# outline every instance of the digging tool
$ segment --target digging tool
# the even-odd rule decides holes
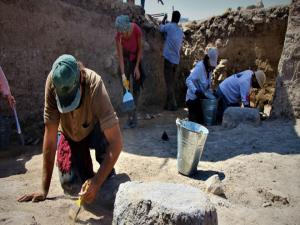
[[[69,211],[69,217],[73,222],[73,224],[75,224],[77,220],[78,215],[81,210],[83,204],[83,200],[81,195],[75,202],[75,204],[71,205],[71,207]],[[87,185],[84,185],[84,190],[82,191],[84,191],[89,188],[90,183],[87,183]]]
[[[69,217],[73,222],[73,224],[75,224],[79,213],[82,207],[82,202],[83,204],[82,197],[79,197],[79,199],[75,201],[75,204],[71,206],[70,210],[69,211]]]
[[[16,110],[15,106],[14,105],[13,110],[16,123],[17,133],[19,134],[20,140],[22,145],[25,145],[24,139],[21,129],[19,122],[19,121]]]
[[[132,95],[129,91],[129,81],[126,79],[124,86],[125,90],[126,90],[124,95],[123,98],[122,104],[121,108],[123,112],[130,112],[134,110],[135,108],[134,100]]]

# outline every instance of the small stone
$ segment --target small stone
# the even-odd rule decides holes
[[[270,202],[266,202],[261,206],[266,207],[272,206],[272,203]]]
[[[162,140],[167,141],[169,140],[169,138],[166,132],[167,131],[164,131],[161,137]]]
[[[222,182],[220,180],[218,175],[217,174],[212,176],[205,181],[206,189],[207,192],[220,196],[223,196],[224,194],[224,188]]]
[[[260,24],[264,22],[264,19],[256,16],[255,15],[252,19],[253,23],[256,24]]]
[[[149,120],[153,118],[154,118],[154,116],[147,113],[147,115],[146,113],[144,118],[145,120]]]

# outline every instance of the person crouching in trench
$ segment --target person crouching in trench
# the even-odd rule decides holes
[[[43,162],[42,185],[41,190],[30,194],[26,194],[18,199],[19,202],[30,201],[36,202],[45,200],[49,191],[55,158],[56,150],[57,152],[57,163],[59,171],[59,176],[62,188],[66,194],[75,195],[80,194],[84,203],[90,203],[94,201],[98,191],[106,179],[115,174],[114,167],[122,148],[122,138],[119,126],[119,121],[113,108],[101,77],[95,72],[85,67],[71,55],[61,55],[53,64],[52,69],[47,78],[45,89],[45,98],[44,117],[45,129],[43,145]],[[95,149],[96,159],[100,166],[99,170],[94,174],[90,151],[91,148]]]

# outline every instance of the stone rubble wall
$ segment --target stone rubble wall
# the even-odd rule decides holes
[[[185,98],[185,94],[186,86],[184,82],[195,62],[203,58],[206,46],[215,44],[218,39],[221,39],[221,43],[217,43],[219,47],[219,61],[223,59],[226,64],[220,71],[224,79],[231,74],[248,69],[260,69],[264,70],[267,76],[267,82],[264,89],[258,93],[256,91],[251,99],[254,105],[261,105],[262,109],[264,104],[272,103],[273,96],[275,89],[275,80],[277,76],[277,69],[283,46],[287,23],[289,10],[289,6],[277,6],[270,8],[261,8],[234,10],[228,10],[222,15],[212,17],[206,20],[189,22],[182,25],[185,33],[186,39],[184,43],[183,51],[179,73],[180,81],[177,85],[178,91],[178,98],[182,102]]]
[[[273,107],[272,115],[273,117],[300,118],[300,0],[293,0],[290,7],[290,13],[286,35],[283,50],[278,67],[278,76],[276,82],[276,90]]]

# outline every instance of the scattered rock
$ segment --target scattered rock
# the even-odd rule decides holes
[[[270,189],[270,190],[262,188],[260,188],[256,191],[260,194],[262,194],[265,200],[265,203],[271,203],[273,205],[289,205],[289,198],[287,196],[280,192],[275,190]],[[262,205],[265,207],[268,207],[266,206]]]
[[[151,114],[147,114],[149,113],[145,114],[144,119],[146,120],[150,120],[154,118],[155,118],[155,116]]]
[[[268,104],[264,105],[264,114],[268,115],[266,116],[269,117],[270,116],[272,108],[272,105],[271,104]]]
[[[271,191],[266,191],[265,194],[266,199],[267,199],[274,203],[280,203],[278,204],[288,205],[289,203],[288,197],[286,196],[282,193],[278,191],[274,190],[269,190]]]
[[[256,16],[255,15],[252,19],[252,20],[254,23],[255,24],[260,24],[264,22],[264,19],[260,17]]]
[[[145,224],[143,225],[158,224],[180,225],[187,224],[218,225],[217,213],[215,208],[210,201],[207,195],[196,188],[180,184],[172,184],[155,182],[151,183],[133,182],[126,182],[128,183],[121,184],[118,191],[114,207],[113,220],[112,225],[139,224]]]
[[[270,202],[266,202],[261,206],[266,207],[272,206],[272,203]]]
[[[221,181],[220,180],[218,175],[217,174],[212,176],[205,181],[206,189],[207,192],[217,195],[222,196],[224,195],[224,187]]]
[[[161,137],[162,140],[167,141],[169,140],[169,138],[166,132],[167,131],[164,131]]]

